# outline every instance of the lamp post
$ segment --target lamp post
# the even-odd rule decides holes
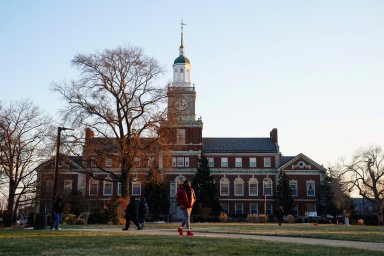
[[[68,130],[75,130],[71,128],[59,127],[58,128],[57,132],[56,147],[55,165],[54,168],[54,180],[53,189],[52,208],[51,225],[51,229],[53,228],[54,224],[54,210],[55,200],[57,196],[57,181],[59,162],[59,156],[61,140],[61,131]]]

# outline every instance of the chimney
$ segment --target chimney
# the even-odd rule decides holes
[[[85,140],[86,142],[93,138],[94,138],[94,133],[91,128],[85,128]]]
[[[277,128],[273,128],[270,133],[270,137],[275,144],[278,145],[278,133]]]

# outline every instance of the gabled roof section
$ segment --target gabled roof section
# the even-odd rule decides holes
[[[202,139],[203,143],[203,152],[206,153],[277,153],[278,151],[277,147],[273,142],[271,138],[215,138],[210,137]]]
[[[59,161],[59,162],[63,162],[65,165],[69,165],[72,168],[78,169],[82,168],[82,156],[69,156],[64,154],[60,154]],[[53,169],[55,164],[55,155],[48,160],[40,164],[36,169],[36,170]]]
[[[302,153],[301,153],[294,157],[286,156],[288,157],[281,157],[280,160],[280,167],[276,170],[280,171],[286,169],[292,164],[301,159],[309,163],[317,169],[322,171],[326,171],[326,169],[321,165],[317,163]],[[285,163],[282,161],[286,161]],[[290,158],[292,159],[289,159]]]

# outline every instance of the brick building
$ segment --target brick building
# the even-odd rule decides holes
[[[307,212],[316,212],[317,195],[325,170],[322,166],[303,154],[292,156],[283,156],[279,149],[278,138],[278,131],[275,127],[267,137],[255,138],[234,138],[202,137],[203,123],[201,118],[195,118],[196,89],[191,80],[191,64],[185,53],[182,31],[179,53],[173,64],[173,81],[168,87],[168,122],[162,123],[163,127],[172,127],[173,133],[169,142],[166,146],[166,151],[155,154],[148,153],[145,163],[133,170],[131,174],[131,181],[129,185],[129,193],[133,195],[141,195],[142,187],[148,167],[152,162],[156,162],[156,168],[160,169],[164,179],[169,186],[169,197],[171,202],[170,213],[173,218],[180,218],[175,196],[178,184],[186,179],[193,179],[198,166],[198,159],[202,154],[208,158],[211,173],[215,179],[219,194],[219,200],[224,211],[233,214],[262,213],[274,214],[274,195],[280,171],[286,172],[293,194],[295,215],[303,215]],[[102,180],[92,178],[81,169],[97,172],[96,163],[109,171],[119,173],[120,169],[119,162],[112,158],[104,158],[98,159],[93,156],[93,161],[89,161],[89,157],[84,155],[80,157],[67,157],[65,163],[59,168],[57,192],[61,194],[71,191],[80,191],[89,201],[97,203],[108,201],[112,198],[120,195],[121,183],[113,181],[109,175],[100,172],[98,177]],[[40,167],[38,173],[40,203],[37,210],[50,212],[53,178],[53,163],[49,161]],[[85,153],[88,145],[106,145],[101,138],[95,137],[92,131],[88,129],[86,133]]]

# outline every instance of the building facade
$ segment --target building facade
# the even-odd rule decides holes
[[[148,157],[132,171],[129,187],[129,193],[138,196],[142,194],[142,190],[148,167],[152,162],[156,162],[156,167],[162,172],[162,178],[166,181],[171,205],[169,212],[173,218],[179,218],[180,214],[176,201],[177,186],[186,179],[192,180],[197,170],[200,156],[207,157],[212,176],[214,177],[219,194],[219,200],[224,211],[231,214],[274,214],[275,204],[275,192],[280,172],[284,171],[288,178],[294,200],[294,214],[303,216],[308,212],[317,212],[317,196],[325,171],[323,167],[305,155],[285,156],[280,152],[278,141],[278,130],[274,128],[267,137],[247,138],[237,138],[203,137],[203,123],[201,118],[196,118],[195,110],[197,90],[191,80],[191,64],[185,53],[182,30],[179,54],[173,64],[173,80],[168,87],[168,120],[161,125],[165,127],[171,127],[171,137],[165,146],[166,150],[155,155]],[[79,157],[66,157],[65,163],[59,167],[57,193],[61,194],[72,191],[79,191],[90,201],[95,203],[106,202],[121,195],[121,183],[113,181],[110,175],[101,172],[95,167],[100,166],[118,174],[120,170],[120,162],[112,157],[97,159],[94,155],[92,161],[84,154]],[[53,163],[49,161],[38,169],[38,195],[40,199],[37,210],[49,212],[52,198],[53,170]],[[92,131],[88,129],[86,133],[86,145],[94,145],[103,144],[103,139],[95,137]],[[87,172],[92,172],[97,173],[99,179],[94,179]]]

